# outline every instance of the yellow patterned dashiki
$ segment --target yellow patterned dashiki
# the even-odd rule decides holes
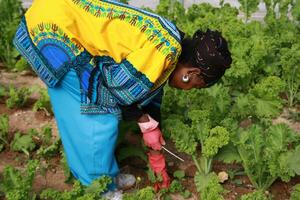
[[[33,43],[37,44],[42,38],[40,33],[48,29],[53,32],[58,31],[64,41],[70,41],[71,45],[75,45],[74,52],[77,55],[85,49],[94,56],[108,56],[112,58],[118,63],[125,59],[130,62],[135,69],[142,73],[154,84],[152,89],[155,89],[165,82],[177,63],[178,58],[181,52],[180,38],[179,33],[172,23],[161,17],[152,13],[127,5],[112,1],[88,0],[35,0],[25,16],[28,30]]]

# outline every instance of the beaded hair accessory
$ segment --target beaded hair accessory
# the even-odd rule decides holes
[[[208,29],[205,33],[199,30],[194,33],[192,41],[193,40],[195,45],[194,48],[194,54],[192,60],[193,63],[197,65],[201,70],[201,75],[205,82],[208,87],[212,85],[218,81],[224,74],[225,70],[229,68],[232,62],[231,54],[228,49],[227,41],[222,37],[220,32],[216,31],[212,31]]]

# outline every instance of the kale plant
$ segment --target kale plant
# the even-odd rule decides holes
[[[222,187],[219,183],[214,181],[215,177],[211,172],[212,168],[212,163],[220,148],[228,144],[229,140],[229,133],[224,127],[218,126],[213,127],[209,119],[209,114],[207,111],[199,110],[193,110],[188,113],[188,117],[186,121],[182,121],[176,117],[166,120],[165,125],[166,126],[165,131],[171,132],[171,137],[175,142],[176,147],[180,150],[191,155],[198,170],[198,171],[195,177],[195,180],[198,191],[200,191],[202,199],[207,200],[211,198],[211,195],[214,195],[213,199],[222,199],[221,193],[223,192]],[[198,153],[197,148],[198,144],[201,144],[202,151]],[[201,182],[201,184],[197,183]],[[216,193],[214,192],[219,191]]]
[[[26,168],[24,172],[22,172],[10,166],[5,167],[4,171],[3,172],[3,178],[0,183],[0,191],[4,192],[5,196],[7,200],[35,200],[37,195],[33,192],[32,188],[33,182],[38,165],[38,161],[36,160],[30,160],[27,164]]]
[[[155,199],[155,195],[154,191],[152,187],[146,187],[144,188],[139,190],[133,193],[127,193],[123,196],[123,200],[151,200]]]
[[[262,121],[263,119],[270,120],[276,116],[280,113],[283,106],[283,100],[279,96],[280,92],[283,92],[285,88],[285,83],[278,77],[274,76],[270,76],[261,80],[259,83],[255,84],[253,88],[249,90],[249,92],[244,94],[240,94],[236,99],[231,112],[232,117],[233,117],[240,121],[244,119],[251,118],[255,121]]]
[[[25,105],[29,96],[31,92],[30,92],[29,88],[27,88],[23,87],[18,89],[12,86],[10,86],[9,91],[9,97],[6,101],[6,104],[8,108],[16,108],[14,107],[20,108]]]
[[[290,200],[299,200],[300,198],[300,184],[298,184],[293,187],[293,191],[292,191]]]
[[[30,151],[31,153],[37,146],[37,145],[33,139],[33,137],[38,135],[38,133],[36,130],[32,129],[29,129],[26,134],[23,134],[19,133],[19,132],[14,135],[14,138],[10,145],[11,145],[11,148],[13,151],[22,152],[26,154],[28,156],[30,155]]]
[[[18,58],[19,54],[15,48],[14,50],[13,43],[13,38],[17,29],[17,27],[20,21],[24,11],[23,12],[22,4],[20,0],[1,0],[0,3],[0,34],[1,32],[0,39],[0,62],[3,62],[6,66],[7,68],[12,69],[14,68]]]
[[[4,148],[7,143],[8,145],[7,136],[8,138],[9,128],[9,121],[8,116],[4,114],[5,115],[0,115],[0,153]]]
[[[281,64],[283,69],[283,73],[282,76],[285,81],[287,84],[287,88],[288,104],[291,108],[295,103],[300,101],[299,97],[300,91],[299,92],[300,84],[300,43],[296,43],[290,48],[283,48],[281,51],[282,56],[281,57]]]
[[[54,112],[52,112],[52,108],[49,95],[48,94],[47,89],[40,88],[39,91],[39,95],[40,93],[39,99],[34,103],[33,107],[33,111],[43,110],[47,115],[51,115],[49,114]]]
[[[271,199],[267,197],[264,193],[264,191],[258,190],[260,191],[256,191],[252,193],[244,195],[241,198],[241,200],[271,200]]]
[[[276,179],[280,178],[284,181],[289,181],[294,176],[300,174],[300,161],[299,157],[300,149],[300,136],[297,134],[284,124],[272,125],[269,127],[265,127],[261,125],[254,124],[249,129],[240,129],[237,138],[234,139],[234,142],[237,147],[239,153],[242,160],[242,164],[246,173],[254,187],[259,190],[265,191],[271,186]]]
[[[42,192],[40,196],[41,200],[71,200],[75,199],[80,200],[104,200],[106,199],[100,195],[107,190],[107,186],[112,182],[111,178],[107,176],[103,176],[95,180],[88,186],[83,186],[79,181],[75,181],[75,182],[71,191],[63,191],[63,192],[52,189],[47,189],[43,191]]]

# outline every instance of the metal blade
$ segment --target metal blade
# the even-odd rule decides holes
[[[163,146],[162,145],[162,149],[163,149],[173,156],[180,160],[180,161],[184,162],[184,160],[178,156],[167,149]]]

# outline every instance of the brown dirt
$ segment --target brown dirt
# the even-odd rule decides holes
[[[289,110],[288,108],[284,108],[284,109],[280,116],[273,120],[273,123],[276,124],[282,123],[287,124],[290,128],[294,130],[298,133],[300,134],[300,122],[298,121],[292,120],[294,119],[289,119]],[[295,111],[293,112],[297,112],[300,113],[300,109],[298,107],[297,109],[292,109]]]
[[[16,87],[31,87],[36,86],[44,88],[46,88],[45,84],[30,71],[26,71],[18,73],[14,73],[8,72],[4,69],[1,69],[0,67],[0,83],[3,85],[7,86],[12,85]]]

